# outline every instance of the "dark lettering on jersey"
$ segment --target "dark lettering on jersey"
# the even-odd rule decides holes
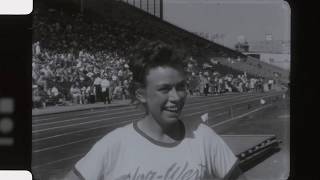
[[[143,173],[144,172],[140,172],[140,167],[139,167],[135,170],[133,174],[129,173],[130,174],[123,175],[116,179],[117,180],[199,180],[203,179],[203,177],[207,169],[205,165],[199,164],[199,168],[189,168],[189,164],[187,161],[182,168],[182,166],[178,166],[177,163],[173,163],[165,172],[164,174],[151,170],[147,172]]]

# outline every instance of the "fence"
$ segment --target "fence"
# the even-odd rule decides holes
[[[255,99],[244,100],[234,104],[217,108],[213,109],[209,112],[213,114],[208,116],[211,117],[207,120],[207,124],[211,127],[216,127],[232,121],[237,120],[253,113],[267,108],[282,100],[283,100],[283,96],[284,92],[278,92],[271,95],[261,97],[253,98]],[[214,123],[211,121],[215,121]]]

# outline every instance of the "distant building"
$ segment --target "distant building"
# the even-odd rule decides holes
[[[243,43],[238,42],[235,46],[235,50],[240,52],[245,53],[249,52],[249,45],[247,41],[246,41]]]
[[[242,52],[247,55],[257,58],[261,61],[271,64],[289,71],[290,67],[290,42],[286,41],[277,40],[273,40],[270,36],[270,35],[265,38],[267,39],[263,41],[249,42],[249,47],[247,52]]]

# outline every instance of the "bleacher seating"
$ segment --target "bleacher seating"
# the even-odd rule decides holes
[[[222,79],[219,82],[219,93],[229,90],[240,91],[238,87],[239,83],[243,81],[242,86],[247,86],[249,78],[258,78],[249,71],[244,76],[245,63],[238,62],[236,67],[228,64],[227,59],[232,58],[240,57],[244,60],[244,55],[208,41],[162,20],[119,1],[112,1],[112,11],[101,11],[93,12],[88,10],[84,13],[80,13],[77,9],[71,6],[55,5],[40,2],[35,3],[34,12],[34,22],[33,26],[34,32],[33,40],[34,44],[33,63],[33,84],[42,87],[46,93],[50,94],[51,89],[54,85],[58,90],[59,96],[58,102],[71,100],[73,95],[70,91],[71,86],[76,86],[81,92],[81,98],[89,97],[89,93],[88,88],[93,86],[95,79],[99,76],[108,78],[111,82],[111,92],[118,86],[123,86],[125,93],[129,91],[123,84],[130,83],[131,78],[127,60],[130,55],[130,48],[134,47],[140,40],[145,39],[152,41],[155,40],[160,40],[187,51],[194,58],[194,62],[190,61],[193,67],[189,74],[198,77],[207,70],[208,72],[206,76],[209,86],[214,86],[213,78]],[[199,87],[195,87],[192,91],[198,91],[202,95],[205,84],[198,83]],[[202,66],[205,62],[212,66],[211,70]],[[213,58],[218,60],[219,64],[214,64],[209,60]],[[53,101],[48,99],[44,101],[50,104]],[[232,77],[233,80],[226,81],[227,77]],[[247,91],[249,88],[239,88]],[[218,71],[218,75],[212,74]]]

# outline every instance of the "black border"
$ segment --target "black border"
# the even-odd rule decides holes
[[[316,179],[320,179],[319,164],[318,133],[319,129],[316,122],[320,119],[316,113],[318,105],[315,98],[317,92],[315,88],[319,81],[318,78],[319,66],[315,65],[319,58],[317,47],[319,42],[317,39],[320,31],[316,31],[319,20],[315,15],[319,10],[317,5],[310,2],[295,0],[287,0],[291,8],[291,64],[290,85],[291,103],[290,107],[291,111],[291,152],[290,159],[291,163],[290,174],[290,179],[306,179],[311,180]],[[2,96],[5,89],[8,88],[5,93],[10,94],[14,93],[19,99],[17,117],[22,120],[19,125],[21,131],[16,132],[15,136],[21,138],[21,144],[18,145],[12,155],[16,155],[16,159],[12,156],[8,156],[3,160],[1,155],[0,169],[31,169],[31,70],[31,54],[32,34],[29,29],[32,21],[32,15],[12,16],[6,16],[0,15],[0,45],[0,71],[1,82],[0,91]],[[3,78],[7,78],[8,71],[5,74],[3,68],[10,69],[10,73],[18,74],[19,83],[8,84],[4,84]],[[12,59],[6,59],[9,57],[4,54],[13,53]],[[3,149],[0,149],[1,154]],[[3,40],[4,36],[6,40]]]
[[[290,0],[289,2],[291,9],[291,63],[290,86],[291,101],[290,104],[291,135],[290,154],[290,175],[289,179],[306,179],[311,180],[316,179],[320,179],[319,166],[319,150],[317,145],[319,141],[318,127],[315,123],[320,119],[316,113],[319,106],[315,103],[317,78],[319,77],[318,72],[318,66],[315,64],[317,60],[317,45],[319,41],[315,40],[320,31],[316,30],[317,19],[316,12],[319,11],[319,6],[310,2],[295,0]]]
[[[14,122],[13,134],[5,135],[14,138],[14,145],[10,147],[0,147],[0,169],[7,170],[27,170],[31,171],[31,153],[32,129],[31,127],[32,123],[31,119],[32,113],[31,108],[32,104],[31,93],[31,80],[32,38],[32,16],[30,15],[0,15],[0,97],[10,97],[14,99],[15,107],[14,113],[10,115]],[[8,115],[1,115],[2,117]]]

